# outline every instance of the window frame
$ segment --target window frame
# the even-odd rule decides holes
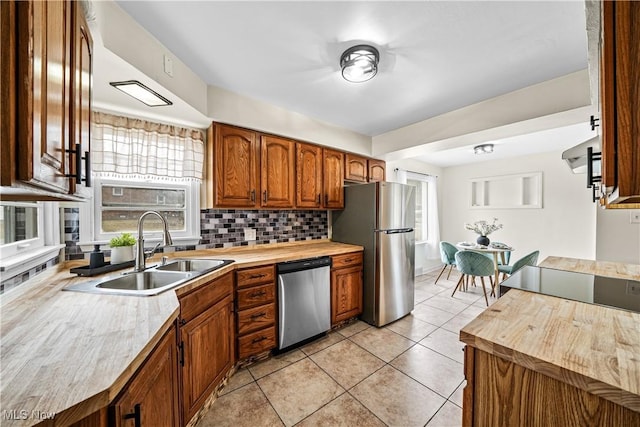
[[[108,244],[110,239],[120,234],[120,232],[102,232],[101,228],[102,206],[102,185],[143,188],[185,189],[185,231],[170,231],[175,244],[186,245],[196,245],[200,239],[200,181],[184,181],[149,179],[128,179],[113,177],[106,177],[94,176],[93,181],[93,203],[88,203],[91,209],[80,207],[80,215],[81,231],[80,235],[81,245],[100,244]],[[145,246],[152,246],[163,239],[160,231],[145,231]],[[157,208],[149,210],[162,210],[162,205]],[[91,224],[87,227],[83,227],[82,224]],[[84,230],[90,230],[90,235]],[[138,237],[137,232],[133,235]]]
[[[420,196],[422,201],[421,226],[422,235],[420,239],[416,238],[416,244],[426,243],[429,242],[429,230],[428,228],[429,224],[428,220],[429,184],[428,180],[423,175],[407,172],[406,180],[406,184],[414,186],[416,188],[416,203],[419,196]],[[415,181],[421,183],[420,187],[424,189],[424,191],[419,191],[421,188],[409,183],[409,181]],[[417,202],[416,204],[416,220],[418,217]]]
[[[37,209],[37,236],[34,238],[26,239],[10,243],[0,244],[0,257],[4,259],[19,255],[45,246],[44,231],[44,206],[42,202],[17,202],[3,201],[1,206],[9,206],[35,208]]]

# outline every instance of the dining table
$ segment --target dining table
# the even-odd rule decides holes
[[[500,255],[500,260],[503,265],[506,264],[505,259],[504,252],[511,252],[515,250],[514,248],[510,247],[497,247],[477,245],[467,245],[459,243],[455,246],[460,250],[469,250],[477,252],[493,254],[492,255],[494,265],[495,279],[492,284],[491,296],[495,296],[495,289],[499,282],[499,275],[500,273],[498,267],[498,255]]]

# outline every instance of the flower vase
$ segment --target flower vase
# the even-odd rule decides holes
[[[477,243],[478,245],[487,246],[490,244],[490,239],[486,236],[482,236],[482,235],[477,238]]]
[[[111,253],[110,262],[112,265],[127,262],[133,260],[134,258],[133,246],[120,246],[118,247],[111,247]]]

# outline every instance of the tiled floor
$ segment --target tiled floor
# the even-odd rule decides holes
[[[434,285],[438,270],[416,277],[415,309],[412,314],[383,328],[376,328],[359,321],[305,346],[241,370],[233,376],[223,393],[199,423],[197,427],[230,426],[419,426],[461,426],[462,390],[464,386],[462,343],[458,339],[458,330],[486,308],[481,287],[470,287],[466,293],[459,292],[452,298],[451,293],[459,276],[454,270],[449,281],[445,275]]]

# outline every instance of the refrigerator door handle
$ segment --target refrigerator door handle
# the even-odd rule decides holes
[[[401,229],[377,229],[373,231],[375,232],[379,232],[387,234],[391,234],[406,233],[414,231],[414,229],[412,228],[403,228]]]

